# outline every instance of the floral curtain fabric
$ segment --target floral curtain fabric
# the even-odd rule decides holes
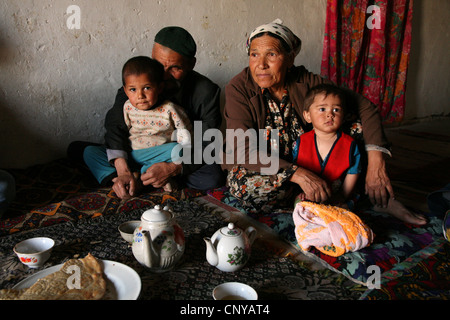
[[[406,82],[411,40],[411,24],[413,9],[413,0],[328,0],[321,73],[325,77],[339,85],[353,90],[363,95],[379,107],[382,118],[385,123],[400,122],[404,115]]]

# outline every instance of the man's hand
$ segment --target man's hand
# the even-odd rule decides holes
[[[319,177],[315,174],[308,170],[299,167],[296,171],[291,177],[290,181],[296,183],[300,186],[303,191],[305,195],[305,199],[312,201],[321,203],[327,201],[331,196],[331,191],[326,181]]]
[[[382,152],[376,151],[368,151],[368,165],[365,186],[365,190],[372,204],[376,205],[383,208],[386,208],[388,204],[389,198],[394,199],[394,192],[389,178],[387,174],[385,163]]]
[[[114,165],[116,169],[118,176],[112,180],[114,184],[113,184],[112,188],[116,194],[120,199],[128,199],[135,195],[136,190],[138,182],[137,182],[135,177],[130,171],[126,160],[122,158],[118,158],[114,160]]]
[[[170,178],[175,176],[181,173],[182,164],[177,164],[170,162],[160,162],[162,163],[157,163],[153,165],[143,174],[141,176],[142,183],[147,186],[150,185],[156,188],[160,188],[167,184]]]
[[[135,195],[136,188],[137,184],[137,182],[133,174],[127,174],[125,175],[121,175],[117,177],[112,180],[114,183],[112,187],[112,188],[118,197],[123,200],[129,199]]]

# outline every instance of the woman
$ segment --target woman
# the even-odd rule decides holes
[[[313,173],[292,163],[292,148],[299,135],[310,129],[302,117],[304,98],[309,89],[319,84],[329,81],[306,70],[304,66],[294,67],[294,60],[300,51],[301,40],[286,27],[282,25],[280,19],[255,29],[250,35],[247,42],[247,49],[249,56],[249,66],[232,79],[225,89],[226,99],[224,114],[227,124],[227,130],[267,130],[267,141],[272,140],[270,133],[278,129],[278,141],[279,165],[277,173],[272,175],[263,175],[262,170],[268,166],[260,161],[264,157],[256,155],[252,157],[253,161],[225,161],[223,167],[228,173],[227,180],[231,193],[240,200],[248,210],[261,211],[270,210],[281,199],[287,199],[287,191],[292,190],[291,185],[299,186],[310,201],[326,202],[331,196],[330,188],[324,180]],[[359,95],[349,91],[349,98],[354,99],[357,114],[364,129],[362,133],[367,153],[368,161],[365,185],[366,193],[379,210],[383,210],[393,214],[405,221],[418,224],[426,223],[423,217],[414,215],[394,199],[394,193],[386,171],[383,153],[389,153],[386,140],[377,108],[371,102]],[[227,140],[227,148],[234,148],[233,154],[240,154],[239,145]],[[250,147],[247,143],[244,154],[249,157]],[[258,141],[258,150],[262,150],[264,141]]]

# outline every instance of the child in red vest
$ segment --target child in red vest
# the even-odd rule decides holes
[[[360,152],[354,139],[341,131],[345,116],[345,102],[343,92],[336,85],[322,84],[311,89],[305,98],[305,110],[303,114],[304,119],[313,126],[312,130],[300,136],[294,149],[294,160],[296,164],[317,174],[329,183],[333,193],[330,203],[348,209],[353,210],[353,192],[361,171],[360,160]],[[301,193],[295,201],[305,200],[305,194]]]

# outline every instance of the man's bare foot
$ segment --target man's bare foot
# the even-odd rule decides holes
[[[422,215],[412,212],[406,208],[403,204],[396,200],[391,197],[388,202],[388,206],[385,208],[375,205],[373,208],[373,210],[386,213],[391,215],[405,222],[417,225],[425,225],[427,222],[426,218]]]

